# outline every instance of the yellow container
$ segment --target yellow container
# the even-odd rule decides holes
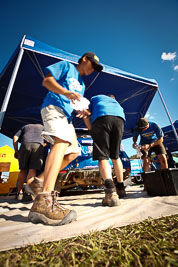
[[[19,172],[11,172],[9,175],[8,182],[6,183],[0,183],[0,194],[8,194],[10,189],[11,188],[16,187],[16,184]]]
[[[6,146],[0,147],[0,166],[5,164],[6,163],[10,163],[10,167],[8,171],[10,172],[19,171],[19,164],[17,159],[15,158],[14,157],[14,152],[15,152],[12,148],[7,145]],[[7,165],[5,170],[3,170],[1,166],[0,168],[0,172],[5,171],[3,172],[7,172]]]
[[[7,145],[6,146],[0,147],[0,177],[2,177],[6,176],[8,180],[7,180],[6,184],[4,181],[2,184],[3,179],[0,179],[0,194],[8,194],[10,188],[15,187],[16,187],[16,184],[19,172],[19,165],[18,160],[14,158],[14,150]],[[6,174],[3,174],[4,173]]]

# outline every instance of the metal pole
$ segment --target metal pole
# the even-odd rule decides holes
[[[178,143],[178,136],[176,130],[174,126],[171,118],[167,108],[164,100],[158,87],[158,92],[160,96],[161,100],[163,104],[167,114],[171,124],[175,137]]]
[[[17,74],[21,61],[24,51],[25,50],[21,47],[17,58],[16,63],[14,67],[14,68],[9,84],[7,90],[2,106],[0,113],[0,130],[1,128],[5,114],[9,100],[9,98],[10,98],[13,87]]]

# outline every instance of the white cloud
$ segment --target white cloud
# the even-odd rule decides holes
[[[149,118],[150,114],[148,113],[146,113],[145,118]]]
[[[171,77],[170,81],[174,81],[176,79],[172,78]]]
[[[153,117],[148,111],[145,116],[145,118],[153,120],[151,119],[155,119],[154,115]]]
[[[174,70],[177,71],[178,71],[178,65],[176,65],[175,67],[174,65]]]
[[[165,60],[170,61],[171,61],[175,59],[176,57],[176,52],[170,53],[172,52],[165,53],[167,52],[163,52],[161,56],[161,58],[163,61],[167,61]]]

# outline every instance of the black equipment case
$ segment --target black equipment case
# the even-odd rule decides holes
[[[157,196],[161,196],[178,195],[178,168],[171,168],[169,169],[165,169],[142,173],[143,180],[145,188],[149,196],[150,195]]]

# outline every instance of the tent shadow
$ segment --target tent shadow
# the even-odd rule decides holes
[[[0,199],[0,203],[5,203],[5,202],[9,204],[16,204],[17,202],[18,201],[14,199],[2,198],[4,199]]]
[[[94,207],[92,208],[101,207],[102,206],[101,202],[97,203],[92,203],[78,204],[72,204],[72,207],[83,207],[81,206],[88,207]],[[65,204],[62,204],[63,207]]]
[[[128,194],[130,195],[123,198],[121,199],[133,199],[144,198],[148,198],[151,196],[145,195],[141,195],[140,193],[140,195],[137,193],[130,193],[132,194]]]
[[[82,200],[91,200],[89,199],[93,200],[96,199],[96,200],[100,199],[99,200],[103,198],[104,197],[104,193],[103,196],[100,196],[96,197],[96,196],[88,198],[87,196],[87,198],[83,198],[81,199],[77,198],[63,199],[58,198],[58,202],[63,205],[63,202],[67,202],[68,200],[68,202]]]
[[[145,198],[149,198],[149,196],[148,196],[146,191],[126,191],[126,197],[122,198],[125,199],[130,199]]]
[[[105,191],[102,189],[94,189],[86,190],[82,189],[84,190],[68,190],[64,191],[66,190],[60,192],[59,197],[67,196],[71,196],[91,194],[97,194]]]
[[[0,215],[0,219],[3,219],[7,221],[23,222],[29,222],[28,219],[29,218],[21,215],[15,215],[9,216],[2,214],[4,215]]]
[[[4,206],[0,206],[0,208],[4,209],[13,210],[17,210],[17,207]],[[22,207],[18,208],[18,210],[23,211],[28,211],[31,209],[26,207],[25,207]]]

